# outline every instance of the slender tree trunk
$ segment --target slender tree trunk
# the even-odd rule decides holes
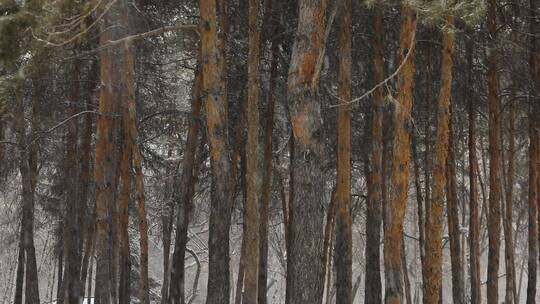
[[[142,304],[149,304],[149,288],[148,265],[148,226],[146,212],[146,203],[144,187],[144,178],[142,170],[142,162],[140,150],[140,146],[136,121],[135,89],[134,68],[134,53],[133,46],[127,41],[124,46],[124,65],[123,69],[124,79],[124,91],[125,105],[127,106],[126,117],[123,118],[127,120],[126,127],[130,129],[125,131],[130,142],[131,155],[135,173],[136,199],[138,203],[138,209],[137,207],[140,245],[140,267],[139,290],[140,294],[139,298]]]
[[[130,300],[129,294],[130,282],[130,274],[131,266],[129,252],[129,239],[128,228],[129,220],[128,209],[132,188],[131,164],[132,160],[132,140],[130,134],[130,129],[128,115],[128,100],[122,100],[123,126],[122,155],[120,165],[120,170],[121,184],[118,203],[118,227],[119,255],[120,259],[119,270],[120,272],[118,298],[120,304],[127,304]]]
[[[410,158],[410,136],[409,132],[410,116],[413,102],[412,91],[414,79],[414,58],[416,23],[416,16],[409,4],[404,2],[402,8],[402,24],[399,43],[400,47],[399,62],[404,62],[397,79],[398,104],[395,109],[394,118],[394,126],[391,187],[389,194],[389,200],[385,207],[385,216],[386,220],[384,238],[385,290],[385,303],[392,304],[403,303],[403,297],[401,251],[401,242],[403,231],[403,223],[408,197],[409,166]]]
[[[90,163],[92,155],[91,147],[92,149],[93,121],[93,114],[85,114],[83,122],[82,139],[80,149],[81,153],[80,162],[79,182],[80,190],[80,203],[83,208],[82,212],[84,212],[83,223],[85,225],[82,243],[84,238],[84,253],[81,264],[81,274],[80,281],[81,295],[84,296],[88,270],[89,261],[91,257],[90,254],[93,249],[93,245],[95,222],[95,210],[88,200],[89,188],[91,177],[91,168]],[[96,85],[98,74],[98,63],[96,59],[92,64],[88,81],[88,86],[85,88],[87,92],[86,110],[91,110],[93,106],[92,103],[93,92]],[[88,297],[92,296],[88,293]]]
[[[417,222],[419,235],[418,248],[420,252],[420,257],[421,275],[424,279],[426,275],[425,258],[425,217],[425,213],[422,187],[420,179],[420,167],[418,154],[417,149],[417,138],[413,133],[412,138],[412,150],[414,171],[415,183],[415,194],[417,202]]]
[[[452,119],[453,113],[451,107],[450,109],[448,157],[446,167],[447,211],[449,236],[450,242],[450,248],[452,276],[452,287],[453,303],[458,304],[466,303],[463,290],[463,274],[460,237],[461,233],[460,232],[459,213],[457,192],[456,169],[456,165],[454,145],[454,133]]]
[[[537,276],[538,242],[537,203],[538,197],[538,189],[537,185],[538,173],[538,166],[537,168],[539,153],[538,154],[539,146],[538,132],[536,128],[538,124],[535,119],[536,115],[536,105],[533,105],[529,113],[529,186],[528,209],[529,220],[528,231],[528,275],[527,298],[527,303],[535,303],[536,294]]]
[[[374,92],[373,101],[371,156],[368,194],[366,228],[366,246],[365,250],[366,268],[365,293],[365,304],[380,304],[382,301],[382,291],[380,261],[380,249],[382,210],[382,182],[384,173],[383,168],[383,127],[384,93],[381,87]],[[379,83],[384,80],[384,46],[383,42],[384,32],[383,9],[381,3],[377,4],[374,9],[374,17],[373,54],[373,65],[375,82]]]
[[[508,122],[509,126],[508,133],[508,159],[505,195],[506,199],[504,228],[505,240],[505,251],[506,289],[505,302],[508,304],[519,304],[519,298],[517,297],[516,288],[515,257],[514,256],[515,250],[514,245],[513,226],[512,221],[513,217],[514,183],[516,149],[515,144],[515,131],[516,105],[516,93],[518,84],[513,77],[510,95],[510,105]],[[511,34],[513,43],[512,56],[514,60],[518,59],[519,34],[515,28],[520,26],[517,21],[519,17],[519,9],[517,1],[512,2],[514,20],[513,25],[513,29]],[[510,70],[515,73],[515,69]]]
[[[63,221],[64,220],[60,221],[61,228],[60,229],[59,238],[57,246],[58,255],[57,260],[58,258],[57,268],[56,270],[58,278],[56,292],[56,297],[59,304],[64,304],[63,289],[64,284],[63,279],[64,262],[63,237],[64,233],[63,232]]]
[[[197,68],[193,82],[192,88],[191,111],[191,116],[186,143],[185,152],[178,191],[172,192],[179,197],[173,198],[177,203],[177,210],[175,244],[171,272],[171,284],[169,294],[169,302],[172,304],[183,304],[185,300],[184,284],[185,278],[184,266],[186,243],[187,245],[188,235],[189,218],[193,207],[192,197],[193,199],[195,173],[194,166],[197,147],[197,140],[200,128],[201,92],[202,81],[200,55],[200,48],[199,50]]]
[[[79,198],[77,154],[78,127],[78,123],[76,119],[71,119],[67,125],[66,154],[66,174],[67,184],[65,196],[66,200],[64,239],[64,246],[66,249],[66,261],[64,273],[64,280],[65,284],[63,297],[65,303],[77,303],[79,299],[81,291],[80,286],[80,275],[81,253],[79,249],[79,242],[82,234],[80,211],[83,207]],[[68,111],[68,117],[77,114],[77,103],[79,99],[79,91],[80,75],[78,66],[79,62],[75,61],[73,65],[73,81],[69,98],[70,105]]]
[[[324,156],[323,132],[321,118],[321,103],[318,93],[317,61],[324,47],[326,0],[299,0],[299,13],[297,33],[293,47],[288,77],[288,97],[290,108],[295,150],[293,158],[294,193],[290,210],[290,224],[287,266],[287,304],[314,303],[321,301],[323,291],[324,272],[322,243],[323,239],[324,201],[324,174],[323,170]]]
[[[337,108],[338,114],[337,171],[336,198],[337,210],[336,214],[335,245],[336,288],[336,304],[352,304],[352,228],[351,205],[351,132],[351,104],[342,104]],[[338,44],[339,44],[339,72],[338,79],[340,100],[347,102],[351,100],[351,84],[352,50],[351,46],[352,42],[352,26],[351,19],[352,11],[351,0],[345,0],[340,3]]]
[[[258,300],[258,294],[259,246],[259,221],[260,213],[259,209],[261,184],[260,159],[259,155],[260,137],[259,131],[260,127],[259,114],[259,89],[260,35],[259,20],[260,0],[249,0],[249,35],[248,42],[249,46],[248,57],[248,80],[247,89],[248,93],[247,102],[247,124],[246,167],[246,183],[247,197],[245,215],[246,230],[244,232],[246,255],[245,254],[244,283],[245,295],[244,299],[246,304],[255,304]]]
[[[408,304],[412,304],[411,293],[411,289],[407,263],[406,246],[404,240],[404,235],[402,235],[401,247],[402,249],[401,253],[401,257],[403,268],[403,273],[404,291],[406,302]]]
[[[498,61],[498,57],[496,48],[497,16],[497,1],[493,0],[489,0],[488,5],[488,16],[487,23],[490,36],[488,43],[489,51],[487,61],[488,70],[487,74],[488,82],[489,131],[489,153],[490,161],[489,182],[490,188],[489,203],[488,226],[489,249],[488,256],[487,295],[488,304],[498,304],[498,290],[500,238],[501,204],[502,185],[501,180],[501,140],[500,136],[501,124],[501,101],[499,96]]]
[[[471,87],[468,87],[467,95],[468,103],[468,117],[469,121],[468,140],[469,182],[469,236],[469,245],[470,251],[469,255],[471,284],[471,304],[481,304],[480,264],[480,224],[478,200],[477,179],[478,174],[477,167],[478,161],[476,151],[476,112],[475,98]],[[467,77],[469,86],[472,85],[473,77],[473,51],[474,44],[473,31],[470,29],[467,30],[469,37],[466,43],[466,55],[468,68]]]
[[[540,141],[539,134],[540,124],[538,121],[538,115],[540,115],[540,103],[537,99],[540,94],[540,56],[538,53],[538,38],[535,36],[531,36],[530,63],[530,72],[533,83],[531,92],[533,97],[532,102],[530,105],[529,120],[529,189],[528,208],[529,212],[528,239],[528,269],[527,303],[536,303],[537,265],[539,256],[538,251],[539,246],[538,241],[538,209],[539,187],[537,186],[539,182],[539,169],[538,165],[540,161]],[[530,0],[530,19],[529,24],[531,33],[538,33],[539,25],[537,18],[538,1],[534,0]]]
[[[242,239],[240,256],[238,268],[238,273],[236,285],[235,299],[234,302],[236,304],[241,304],[242,302],[243,297],[243,293],[244,273],[245,275],[244,267],[244,263],[245,257],[244,259],[246,249],[245,248],[245,238],[243,237]]]
[[[231,209],[229,181],[231,166],[228,143],[228,122],[227,107],[225,95],[226,87],[222,73],[225,67],[224,54],[218,50],[218,26],[216,16],[216,0],[200,0],[201,27],[202,69],[202,90],[206,92],[204,103],[206,109],[208,134],[212,175],[211,207],[210,218],[209,245],[209,263],[207,304],[224,304],[229,303],[230,284],[229,279],[229,230]]]
[[[24,240],[22,231],[22,227],[19,234],[19,239],[17,267],[15,283],[15,291],[13,304],[22,304],[22,299],[23,287],[25,267],[25,257]],[[21,223],[21,226],[23,226],[24,223]]]
[[[23,83],[17,83],[15,89],[16,111],[14,122],[15,131],[18,143],[19,155],[19,170],[21,175],[22,189],[22,214],[20,240],[23,243],[19,250],[23,250],[24,254],[19,253],[19,263],[16,280],[17,284],[15,298],[15,302],[22,301],[22,297],[23,289],[22,282],[24,282],[24,295],[25,303],[36,304],[40,303],[39,298],[39,292],[37,268],[34,241],[34,208],[35,202],[34,195],[35,185],[37,177],[37,151],[34,144],[27,146],[27,138],[24,115],[25,111],[23,93]],[[35,78],[34,83],[32,118],[32,130],[37,129],[37,118],[39,99],[37,94],[39,85],[39,80]]]
[[[326,220],[324,232],[323,248],[324,252],[323,262],[324,268],[324,287],[323,298],[328,298],[328,294],[330,293],[330,284],[332,272],[331,263],[333,241],[334,237],[334,233],[336,210],[336,188],[334,188],[331,195],[331,199],[326,217]],[[324,296],[326,293],[326,297]]]
[[[268,212],[271,199],[273,173],[272,163],[274,115],[274,110],[276,98],[276,85],[278,74],[278,67],[279,45],[277,41],[271,41],[270,62],[270,71],[268,93],[267,107],[264,134],[264,166],[263,171],[261,204],[260,219],[260,244],[259,248],[260,252],[259,265],[258,292],[258,304],[267,304],[267,287],[268,265]],[[269,20],[276,15],[272,5],[273,0],[268,0],[267,5],[266,18]],[[272,28],[269,32],[274,36],[278,34],[278,27],[274,21],[265,22]],[[286,209],[286,205],[283,210],[285,215]],[[286,200],[282,200],[282,203],[286,204]]]

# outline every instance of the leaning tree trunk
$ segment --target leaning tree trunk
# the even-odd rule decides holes
[[[323,165],[325,160],[324,155],[323,129],[321,119],[321,103],[318,92],[317,63],[324,49],[324,41],[326,0],[300,0],[298,4],[299,10],[297,33],[293,47],[288,77],[288,95],[295,149],[292,160],[293,164],[294,192],[292,203],[290,207],[288,256],[287,261],[287,304],[316,303],[322,299],[323,291],[324,272],[322,243],[323,237],[324,204],[325,188]]]
[[[352,234],[351,197],[351,113],[352,105],[348,103],[351,99],[351,71],[352,63],[351,52],[352,54],[351,45],[352,41],[351,34],[352,30],[351,17],[351,0],[342,0],[339,8],[340,12],[338,16],[339,20],[339,33],[338,37],[339,51],[339,60],[338,91],[340,100],[346,103],[338,105],[338,118],[337,169],[336,202],[337,206],[335,230],[335,252],[336,282],[336,304],[352,304]]]
[[[373,99],[373,103],[372,128],[370,168],[367,208],[366,231],[366,246],[365,250],[366,268],[365,291],[365,304],[379,304],[382,300],[382,291],[380,261],[380,248],[382,213],[382,185],[383,173],[383,123],[384,93],[383,88],[379,88],[374,92]],[[380,2],[375,7],[373,45],[373,65],[375,82],[379,83],[384,80],[384,42],[383,44],[384,31],[383,8]]]
[[[488,258],[487,291],[487,300],[488,304],[498,304],[498,294],[500,242],[501,200],[502,191],[501,174],[501,123],[501,101],[499,96],[498,61],[495,38],[497,31],[497,26],[496,22],[497,14],[497,1],[493,0],[489,0],[488,5],[488,15],[487,24],[490,36],[488,45],[489,49],[487,63],[489,122],[489,153],[490,165],[489,178],[490,192],[489,199],[488,232],[489,245]]]
[[[401,244],[402,240],[404,218],[408,197],[410,150],[410,141],[409,126],[411,122],[410,118],[413,101],[412,91],[414,79],[414,61],[416,18],[414,11],[407,2],[403,2],[402,11],[402,24],[399,43],[400,47],[399,61],[403,65],[397,80],[398,103],[395,108],[392,162],[391,188],[389,194],[389,200],[385,207],[384,259],[385,271],[385,303],[392,304],[403,303],[403,299],[402,270]]]
[[[185,277],[184,265],[186,245],[188,240],[188,234],[189,218],[194,205],[192,200],[194,189],[195,169],[194,167],[197,148],[197,140],[200,128],[201,94],[202,77],[201,75],[200,50],[199,48],[198,60],[192,87],[191,114],[188,131],[182,169],[178,191],[174,191],[175,198],[174,199],[177,203],[177,208],[175,244],[171,269],[171,282],[169,294],[169,303],[176,304],[184,303],[185,299],[184,285]]]

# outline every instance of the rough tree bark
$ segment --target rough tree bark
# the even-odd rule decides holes
[[[384,173],[382,169],[383,163],[383,125],[384,93],[383,88],[379,88],[374,92],[373,99],[373,108],[371,137],[371,151],[369,184],[367,206],[366,233],[366,246],[365,250],[366,268],[365,291],[365,298],[366,304],[379,304],[382,300],[382,290],[380,260],[380,251],[382,212],[382,181]],[[384,31],[383,8],[380,2],[374,8],[374,32],[372,44],[373,44],[373,61],[374,79],[377,84],[384,80],[384,41],[383,43]]]
[[[403,2],[402,9],[402,23],[399,43],[400,47],[399,62],[403,65],[397,79],[397,104],[393,115],[394,125],[391,188],[389,192],[389,200],[385,207],[384,255],[385,275],[385,303],[392,304],[403,303],[403,296],[401,250],[401,245],[403,229],[403,223],[408,196],[409,167],[410,157],[410,136],[409,132],[411,121],[411,111],[413,102],[412,91],[414,79],[414,58],[416,23],[416,16],[408,2]]]
[[[535,118],[538,113],[536,105],[532,104],[529,113],[529,176],[528,180],[529,184],[528,203],[528,217],[529,221],[528,230],[528,269],[527,303],[535,303],[536,294],[537,276],[538,242],[538,231],[537,212],[538,208],[537,204],[538,196],[538,189],[537,185],[538,173],[538,158],[539,142],[537,129],[538,125]]]
[[[84,210],[79,197],[79,187],[78,183],[79,179],[77,159],[78,123],[76,119],[72,119],[67,123],[66,154],[65,174],[67,185],[65,193],[66,203],[65,210],[64,245],[66,252],[64,274],[63,276],[65,284],[63,292],[64,303],[77,303],[81,294],[80,277],[81,255],[79,248],[79,243],[82,236],[82,219],[80,215],[80,209]],[[77,60],[73,63],[72,70],[74,83],[70,86],[68,116],[76,115],[77,111],[77,103],[79,99],[80,80],[79,61]]]
[[[506,176],[505,201],[505,219],[504,224],[505,246],[505,256],[506,284],[505,303],[508,304],[520,303],[516,293],[516,286],[515,261],[514,254],[515,250],[514,245],[513,226],[512,222],[513,216],[513,209],[515,173],[515,164],[516,150],[515,135],[516,129],[515,122],[517,107],[516,102],[517,83],[512,76],[512,84],[510,90],[510,99],[508,123],[508,160]],[[512,54],[513,60],[518,58],[519,33],[515,29],[520,26],[517,21],[519,17],[519,8],[517,2],[513,0],[512,5],[513,25],[511,37],[513,43]],[[511,72],[516,72],[514,67]]]
[[[267,105],[264,134],[264,149],[262,189],[260,219],[260,247],[258,289],[258,304],[267,304],[267,287],[268,265],[268,213],[271,197],[273,174],[272,169],[273,147],[274,110],[276,99],[276,85],[278,74],[279,45],[278,41],[269,40],[270,46],[270,69]],[[267,33],[269,37],[278,35],[278,27],[276,22],[271,19],[276,16],[276,10],[273,9],[273,0],[267,0],[265,21],[263,24],[263,30],[265,24],[270,28]],[[282,203],[287,204],[283,199]]]
[[[37,177],[37,173],[35,165],[37,164],[37,157],[35,148],[28,147],[27,142],[26,125],[24,116],[25,110],[23,94],[23,83],[19,82],[15,84],[16,113],[14,120],[14,124],[17,140],[19,152],[19,170],[21,175],[22,189],[22,213],[18,262],[16,282],[16,289],[14,303],[18,304],[22,303],[23,291],[24,295],[25,303],[36,304],[40,303],[39,298],[39,292],[37,266],[34,242],[34,209],[35,201],[34,197],[35,183]],[[38,95],[33,94],[33,108],[37,109],[39,102]],[[37,127],[36,122],[37,118],[32,117],[32,130]],[[39,80],[34,79],[34,92],[38,91],[37,87]],[[24,292],[23,289],[23,281],[24,283]]]
[[[259,114],[259,90],[260,38],[260,29],[259,22],[260,0],[249,0],[249,34],[248,43],[249,47],[248,58],[247,108],[246,112],[247,116],[246,171],[247,182],[246,186],[247,194],[245,216],[246,230],[244,231],[245,247],[244,289],[245,291],[244,302],[248,304],[255,304],[258,300],[258,294],[259,246],[259,220],[260,216],[259,211],[261,183],[260,161],[259,152],[260,141],[259,131],[260,127]]]
[[[337,166],[336,202],[337,206],[335,230],[335,248],[336,288],[336,304],[352,304],[352,227],[351,204],[351,105],[346,103],[340,105],[337,109],[338,113]],[[338,39],[339,49],[338,94],[341,101],[348,102],[351,100],[352,48],[351,50],[352,38],[352,26],[351,19],[352,11],[351,0],[342,0],[340,4],[338,17],[339,21],[338,25],[339,29]]]
[[[499,258],[500,254],[501,198],[502,194],[501,149],[501,101],[499,96],[498,61],[498,57],[496,47],[497,19],[497,1],[493,0],[489,0],[488,5],[488,10],[487,25],[489,33],[487,65],[489,122],[489,164],[490,168],[489,173],[489,184],[490,188],[488,222],[488,237],[489,241],[488,262],[487,287],[487,304],[498,304]]]
[[[536,303],[537,265],[539,256],[538,251],[539,246],[538,241],[538,207],[539,187],[537,186],[539,181],[539,169],[538,164],[540,160],[540,143],[538,115],[540,114],[540,103],[537,99],[540,93],[540,57],[538,50],[538,38],[535,36],[530,36],[531,43],[529,63],[531,79],[533,80],[532,91],[533,101],[530,105],[529,118],[529,189],[528,208],[529,212],[528,239],[528,272],[527,303]],[[537,33],[539,28],[540,22],[537,20],[538,0],[530,0],[530,18],[529,25],[531,33]]]
[[[115,113],[118,108],[117,94],[115,88],[116,69],[113,58],[118,50],[114,48],[105,48],[100,51],[100,91],[99,110],[100,114],[97,119],[96,130],[94,177],[96,186],[96,200],[95,204],[96,218],[96,275],[95,304],[112,304],[115,285],[115,278],[111,278],[111,270],[115,267],[112,261],[112,240],[110,234],[113,215],[110,210],[115,198],[116,186],[117,153],[115,147],[115,141],[118,125],[115,121]],[[106,45],[112,40],[117,39],[118,34],[116,30],[108,29],[113,28],[119,16],[119,3],[114,3],[104,14],[101,23],[100,45]],[[106,8],[101,6],[100,11]]]
[[[130,257],[128,228],[129,220],[128,208],[132,190],[132,176],[131,172],[132,154],[132,140],[130,130],[128,115],[128,96],[123,95],[121,101],[122,117],[122,151],[119,170],[120,174],[121,183],[118,201],[118,221],[119,273],[119,282],[118,299],[120,304],[127,304],[130,300],[129,294],[130,282],[130,272],[131,268]]]
[[[290,224],[287,266],[287,304],[315,303],[321,300],[323,291],[323,252],[322,248],[324,211],[324,178],[323,165],[325,160],[323,150],[323,132],[321,118],[321,103],[318,92],[317,62],[323,50],[325,26],[326,0],[300,0],[298,4],[299,10],[297,33],[293,47],[289,70],[288,85],[288,96],[295,149],[292,160],[293,164],[294,193],[290,210]]]
[[[229,154],[228,135],[228,120],[226,99],[224,93],[226,87],[222,73],[225,65],[223,52],[218,49],[218,27],[216,15],[216,0],[200,0],[201,25],[200,30],[201,36],[202,88],[206,113],[208,139],[209,141],[212,176],[211,204],[209,239],[209,263],[207,304],[224,304],[229,303],[229,293],[230,289],[229,276],[229,230],[231,209],[229,180],[231,167],[231,159]]]
[[[473,88],[469,87],[467,91],[469,128],[468,133],[468,150],[469,172],[469,213],[469,239],[470,257],[471,304],[481,304],[480,260],[480,226],[477,183],[477,177],[478,173],[477,169],[476,138],[476,111],[475,98],[473,94]],[[469,36],[466,43],[467,73],[468,84],[471,85],[473,82],[473,70],[474,44],[473,31],[469,28],[467,32]]]
[[[445,172],[448,154],[451,93],[453,61],[454,35],[448,30],[443,33],[442,61],[441,66],[441,82],[437,115],[437,133],[435,147],[435,160],[433,164],[433,184],[430,211],[428,215],[428,223],[426,231],[427,235],[426,250],[426,282],[424,282],[426,289],[425,300],[429,303],[438,303],[440,299],[442,284],[442,239],[444,216],[444,203],[446,180]],[[453,24],[453,17],[449,16],[445,18],[448,24]]]

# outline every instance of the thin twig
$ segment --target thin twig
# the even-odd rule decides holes
[[[38,136],[29,142],[27,145],[30,145],[46,136],[49,133],[60,127],[71,120],[72,119],[76,118],[84,114],[93,114],[100,115],[100,113],[96,111],[86,110],[75,114],[69,117],[57,124],[51,128],[43,132]]]
[[[408,52],[398,68],[387,78],[376,85],[365,93],[359,97],[351,100],[352,101],[346,101],[336,96],[333,96],[338,99],[342,103],[328,106],[331,108],[348,105],[353,103],[358,102],[374,93],[377,89],[386,84],[391,80],[396,77],[407,62],[412,52],[415,41],[415,34],[413,34]]]

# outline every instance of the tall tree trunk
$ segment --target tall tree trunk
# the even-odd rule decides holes
[[[488,70],[487,74],[488,82],[489,131],[489,155],[490,163],[489,178],[490,192],[489,199],[488,232],[489,245],[488,258],[487,293],[488,304],[494,304],[498,303],[498,282],[500,238],[501,204],[502,185],[501,178],[501,128],[501,101],[499,96],[498,59],[496,44],[497,22],[497,1],[493,0],[489,0],[488,5],[488,15],[487,24],[489,32],[489,38],[488,45],[489,49],[487,61]]]
[[[510,105],[508,122],[509,126],[508,133],[508,142],[509,140],[507,173],[505,195],[506,200],[504,229],[505,239],[505,258],[506,280],[506,289],[505,302],[508,304],[519,304],[519,299],[516,290],[515,254],[512,218],[513,219],[514,182],[516,149],[515,144],[515,121],[517,108],[516,103],[517,82],[512,76],[512,84],[510,90]],[[512,57],[516,64],[518,57],[519,33],[515,28],[520,26],[517,21],[519,17],[519,7],[517,1],[512,1],[513,13],[513,27],[511,35],[513,44]],[[515,73],[515,68],[510,70]]]
[[[21,175],[22,189],[22,213],[20,237],[18,271],[17,270],[15,302],[22,301],[23,289],[23,281],[24,283],[24,295],[25,303],[35,304],[40,303],[39,298],[39,292],[37,267],[34,242],[34,214],[35,200],[34,196],[37,177],[37,148],[35,144],[27,145],[26,125],[24,116],[25,110],[23,92],[24,84],[21,82],[15,84],[15,90],[16,112],[14,120],[14,126],[18,144],[19,154],[19,170]],[[32,123],[31,127],[32,133],[38,128],[39,98],[40,85],[39,74],[33,79],[32,107]],[[37,59],[34,64],[39,64]]]
[[[427,269],[426,274],[426,299],[427,303],[439,303],[442,287],[442,239],[444,215],[444,200],[446,181],[445,173],[448,154],[451,92],[453,61],[453,57],[454,38],[453,33],[447,31],[443,33],[443,41],[441,71],[441,84],[440,88],[437,121],[437,134],[435,148],[435,160],[433,166],[433,185],[430,209],[428,216],[426,252],[426,265]],[[453,24],[453,17],[449,16],[445,18],[448,24]]]
[[[270,41],[271,46],[270,51],[270,69],[268,93],[267,107],[264,134],[264,143],[263,176],[261,189],[262,193],[261,200],[260,223],[259,269],[258,288],[258,304],[267,304],[267,287],[268,265],[268,212],[271,199],[273,172],[272,173],[273,144],[274,110],[276,98],[276,85],[278,74],[279,45],[277,41]],[[278,34],[278,27],[276,22],[270,20],[276,15],[272,0],[268,0],[266,8],[266,24],[272,29],[268,32],[273,36]],[[285,205],[283,214],[286,214],[286,200],[281,200]]]
[[[225,95],[226,85],[222,74],[225,66],[224,55],[218,48],[218,27],[216,15],[216,0],[200,0],[201,27],[202,67],[202,90],[207,92],[204,102],[207,116],[207,123],[212,173],[212,181],[210,223],[209,240],[209,263],[207,304],[224,304],[229,303],[230,284],[229,279],[229,230],[231,209],[229,180],[231,167],[228,142],[228,122],[227,107]]]
[[[173,227],[173,219],[175,210],[174,205],[173,194],[176,178],[176,174],[173,174],[173,170],[172,166],[167,166],[165,173],[167,177],[165,183],[163,207],[161,216],[162,232],[163,256],[163,279],[161,289],[161,304],[167,304],[169,300],[169,290],[171,274],[171,247]],[[172,149],[169,147],[168,154],[169,159],[172,155]]]
[[[84,241],[84,253],[81,264],[81,276],[80,281],[81,291],[81,295],[84,296],[85,289],[88,271],[89,260],[92,259],[90,255],[93,249],[93,245],[95,226],[95,210],[88,200],[89,188],[91,177],[91,168],[90,163],[92,155],[92,136],[94,132],[93,125],[93,114],[85,114],[83,122],[82,139],[80,149],[80,173],[79,177],[80,195],[80,203],[83,207],[84,217],[84,225],[85,225],[83,237]],[[86,93],[86,110],[90,110],[93,108],[92,99],[98,76],[98,63],[95,59],[91,68],[87,87],[85,87]],[[88,297],[92,296],[88,293]]]
[[[321,103],[318,93],[317,63],[324,47],[324,41],[326,6],[326,0],[300,0],[298,4],[299,10],[297,33],[293,47],[288,77],[288,95],[295,149],[293,160],[294,193],[292,203],[290,207],[290,224],[287,266],[287,304],[316,303],[322,299],[324,277],[323,252],[322,248],[324,211],[322,207],[324,203],[324,192],[325,186],[323,164],[325,159],[323,154],[323,132],[321,118]]]
[[[130,274],[131,268],[129,246],[129,236],[128,231],[129,217],[128,210],[132,187],[131,165],[132,159],[132,140],[130,134],[130,129],[128,117],[128,103],[127,96],[124,96],[122,103],[123,126],[122,155],[120,163],[120,169],[121,184],[118,202],[118,221],[119,261],[119,285],[118,298],[120,304],[126,304],[130,302],[129,292],[130,286]]]
[[[124,79],[124,91],[125,105],[127,106],[126,117],[123,118],[127,120],[126,127],[130,128],[126,132],[131,143],[130,147],[132,160],[135,173],[135,179],[137,207],[140,247],[140,258],[139,299],[142,304],[149,304],[149,288],[148,265],[148,226],[146,212],[146,204],[144,186],[144,178],[142,170],[142,162],[140,150],[140,145],[136,121],[135,87],[134,70],[134,52],[133,47],[128,40],[124,45],[124,65],[123,69]]]
[[[202,77],[201,73],[200,48],[199,46],[197,64],[197,68],[193,82],[192,88],[191,107],[191,114],[183,162],[182,171],[179,184],[179,189],[174,191],[177,208],[175,244],[171,271],[171,284],[169,294],[169,303],[174,304],[183,304],[185,300],[184,284],[185,278],[184,264],[186,246],[188,239],[188,233],[189,219],[193,206],[192,197],[193,199],[195,173],[194,166],[197,147],[197,139],[199,134],[200,126],[201,96]]]
[[[527,303],[536,303],[537,266],[539,255],[538,250],[539,246],[538,241],[538,207],[539,187],[537,186],[539,182],[539,169],[538,165],[540,161],[540,138],[539,134],[540,124],[538,121],[538,115],[540,115],[540,103],[537,99],[540,94],[540,56],[538,53],[538,38],[535,36],[531,36],[530,53],[529,63],[531,80],[533,81],[532,90],[533,101],[530,105],[529,120],[529,139],[530,143],[529,150],[529,191],[528,206],[529,214],[528,237],[529,246],[528,263]],[[530,0],[530,12],[529,25],[531,33],[538,33],[540,21],[539,23],[537,19],[538,1],[534,0]]]
[[[452,287],[453,303],[458,304],[466,303],[463,290],[464,286],[463,277],[463,267],[461,251],[461,245],[458,200],[457,194],[456,167],[454,144],[453,116],[452,107],[450,109],[448,157],[446,167],[447,211],[449,236],[450,242],[451,267],[452,275]]]
[[[538,189],[537,185],[538,173],[538,166],[537,168],[539,153],[538,154],[539,146],[538,132],[536,129],[538,125],[534,117],[536,117],[536,105],[532,105],[529,114],[529,177],[528,212],[529,219],[528,232],[528,275],[527,298],[527,303],[535,303],[536,294],[537,276],[538,242],[538,233],[537,212],[538,208],[537,204],[538,196]]]
[[[249,47],[248,56],[247,111],[246,109],[247,123],[246,165],[246,186],[247,194],[245,216],[246,230],[244,231],[245,245],[245,262],[244,287],[245,293],[244,302],[248,304],[255,304],[258,300],[258,294],[259,246],[259,221],[260,215],[259,211],[261,183],[260,161],[259,152],[260,140],[259,128],[260,130],[259,111],[259,90],[260,36],[259,16],[260,6],[260,0],[249,0],[249,36],[248,41]]]
[[[118,50],[114,48],[103,48],[100,53],[100,89],[99,114],[96,125],[96,135],[94,172],[96,187],[96,271],[95,304],[108,304],[113,302],[115,291],[115,278],[111,276],[111,272],[115,266],[112,260],[112,240],[110,234],[113,215],[111,211],[115,196],[116,190],[117,153],[115,147],[115,139],[119,125],[114,118],[116,112],[118,108],[117,94],[115,88],[116,67],[113,59]],[[100,45],[106,45],[112,40],[117,39],[118,33],[114,30],[106,30],[110,27],[114,28],[120,4],[114,3],[111,8],[99,7],[104,13],[102,24],[102,31],[100,35]]]
[[[352,304],[352,227],[351,204],[351,104],[346,103],[340,105],[337,110],[338,114],[337,173],[337,187],[336,200],[337,206],[335,232],[335,238],[336,295],[336,304]],[[345,0],[340,2],[338,45],[339,43],[339,72],[338,79],[340,100],[348,103],[351,99],[351,84],[352,50],[351,46],[352,40],[352,26],[351,19],[352,11],[351,0]]]
[[[382,301],[382,290],[380,260],[380,248],[382,212],[382,182],[384,173],[383,168],[383,128],[384,92],[382,88],[378,88],[374,93],[373,98],[373,108],[371,136],[371,156],[368,194],[366,228],[366,246],[365,250],[366,268],[365,293],[365,304],[380,304]],[[383,8],[380,2],[374,8],[374,32],[372,44],[373,44],[373,65],[375,82],[379,83],[384,80],[384,41],[383,43],[384,31]]]
[[[82,234],[80,211],[83,207],[79,198],[77,154],[78,127],[78,123],[76,119],[71,119],[67,124],[66,153],[66,161],[65,168],[67,185],[65,194],[66,202],[65,212],[64,245],[66,249],[66,260],[64,274],[64,280],[65,284],[63,297],[65,303],[77,303],[81,294],[80,283],[80,273],[81,253],[79,249],[79,242]],[[79,91],[80,75],[78,64],[81,64],[76,60],[73,64],[73,81],[69,98],[70,105],[68,111],[69,116],[77,114],[77,103],[79,99]]]
[[[468,107],[468,120],[469,125],[468,134],[468,150],[469,172],[469,226],[469,246],[470,250],[469,257],[470,261],[471,301],[472,304],[481,304],[480,264],[480,224],[478,198],[477,181],[478,172],[477,167],[478,161],[476,151],[476,110],[475,99],[472,88],[468,87],[467,91]],[[472,86],[473,76],[474,38],[472,37],[473,31],[469,28],[467,32],[469,36],[466,43],[467,73],[468,84]]]
[[[412,91],[414,80],[414,58],[416,23],[416,16],[408,2],[403,2],[402,11],[402,24],[399,43],[400,47],[399,60],[403,65],[397,79],[398,104],[395,109],[394,118],[394,124],[391,187],[389,194],[389,200],[385,207],[385,217],[387,221],[385,225],[384,241],[385,245],[384,250],[385,278],[385,303],[392,304],[403,303],[403,297],[401,251],[401,245],[403,230],[403,223],[408,197],[409,166],[410,158],[410,142],[409,125],[411,124],[410,117],[413,101]]]

